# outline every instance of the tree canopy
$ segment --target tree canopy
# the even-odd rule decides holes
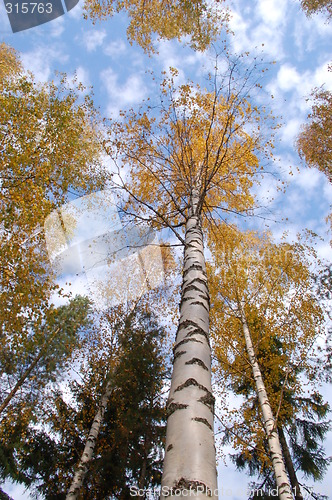
[[[330,20],[332,16],[332,5],[331,0],[301,0],[301,6],[306,14],[310,16],[316,13],[322,12],[322,13],[327,15],[328,16],[328,20]]]
[[[136,42],[147,52],[153,51],[155,47],[155,39],[182,39],[189,37],[191,46],[197,50],[204,50],[213,42],[227,20],[227,12],[224,5],[224,0],[209,2],[202,0],[196,0],[189,2],[185,0],[136,0],[132,1],[106,0],[84,0],[85,16],[95,20],[104,20],[122,11],[126,13],[129,19],[127,34],[130,43]]]
[[[313,103],[312,110],[308,117],[308,123],[302,126],[302,130],[297,140],[297,147],[300,155],[309,167],[316,167],[325,174],[330,182],[332,182],[332,94],[329,90],[315,89],[312,94]]]

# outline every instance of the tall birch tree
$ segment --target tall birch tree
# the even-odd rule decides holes
[[[209,295],[204,252],[204,232],[213,219],[232,213],[246,214],[254,208],[254,198],[249,189],[258,178],[260,167],[257,154],[263,155],[271,144],[260,142],[259,126],[263,120],[257,108],[250,103],[248,92],[251,83],[252,71],[247,68],[241,78],[238,61],[229,61],[225,78],[216,75],[212,77],[210,91],[190,83],[175,87],[176,70],[161,82],[161,105],[156,108],[148,105],[136,113],[132,111],[123,114],[121,122],[112,124],[106,149],[113,159],[118,169],[118,176],[114,176],[114,186],[127,195],[127,202],[123,209],[124,217],[133,218],[138,222],[147,222],[156,229],[167,228],[184,247],[182,285],[179,320],[174,347],[174,361],[171,387],[167,407],[168,416],[166,446],[161,499],[173,494],[194,495],[198,498],[217,497],[217,483],[213,425],[214,399],[211,388],[211,357],[209,335]]]
[[[295,472],[297,465],[305,472],[312,466],[324,469],[324,461],[318,447],[307,442],[307,454],[311,455],[304,464],[301,458],[301,428],[310,427],[319,440],[327,430],[326,422],[316,424],[312,417],[313,412],[321,419],[326,415],[329,406],[323,404],[316,387],[312,389],[310,398],[305,393],[309,381],[315,377],[316,364],[311,361],[318,335],[323,334],[323,313],[312,290],[313,283],[308,262],[309,249],[299,243],[292,245],[284,242],[279,245],[273,244],[268,235],[260,235],[253,233],[241,234],[234,228],[224,227],[218,236],[211,239],[211,249],[218,266],[211,271],[211,288],[214,307],[213,328],[216,354],[220,364],[217,374],[238,394],[242,394],[245,399],[238,414],[242,421],[233,425],[234,445],[241,450],[237,463],[241,465],[247,462],[250,471],[273,470],[280,499],[282,491],[280,483],[280,465],[289,478],[296,499],[300,500],[302,496]],[[291,458],[288,445],[283,431],[287,426],[296,458],[296,468]],[[274,447],[275,443],[278,449],[276,455]],[[227,430],[227,438],[232,433]],[[227,428],[232,427],[229,421]]]

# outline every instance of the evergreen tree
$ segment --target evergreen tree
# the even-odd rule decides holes
[[[80,333],[89,326],[89,301],[81,296],[70,301],[67,305],[48,309],[49,314],[42,326],[44,337],[44,342],[36,353],[28,358],[24,357],[16,372],[9,372],[7,367],[0,367],[3,369],[1,381],[2,389],[2,397],[0,427],[0,479],[10,478],[15,481],[22,482],[29,485],[32,480],[22,465],[25,459],[26,451],[35,445],[34,427],[44,421],[45,404],[48,397],[48,388],[61,381],[68,370],[73,357],[73,353],[78,349],[81,343]]]
[[[165,415],[160,395],[162,391],[164,371],[161,355],[161,346],[164,334],[151,313],[140,310],[134,311],[127,316],[121,306],[108,315],[112,320],[112,325],[101,331],[95,331],[89,341],[95,351],[88,362],[83,360],[81,378],[70,383],[72,398],[67,404],[58,392],[52,406],[48,410],[48,431],[35,431],[32,441],[33,445],[26,454],[20,465],[25,474],[31,477],[33,489],[48,500],[66,498],[76,468],[80,461],[84,447],[106,386],[110,387],[106,408],[94,446],[92,458],[87,465],[82,488],[75,492],[74,499],[129,498],[131,488],[153,488],[161,483],[162,449],[165,428],[163,423]],[[37,460],[43,455],[42,465]]]

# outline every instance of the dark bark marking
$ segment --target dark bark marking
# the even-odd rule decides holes
[[[196,298],[197,297],[193,297],[189,296],[190,297],[183,297],[181,301],[182,303],[189,300],[195,300]]]
[[[189,268],[184,269],[183,274],[183,278],[185,278],[185,277],[189,272],[194,270],[199,271],[203,274],[203,276],[207,278],[207,274],[205,270],[203,269],[202,265],[197,264],[193,264],[188,267]]]
[[[171,443],[167,448],[166,452],[167,450],[167,452],[171,450],[172,448],[173,450],[173,446]]]
[[[199,305],[209,312],[209,306],[207,306],[203,303],[205,302],[199,301],[196,301],[192,302],[192,305]],[[185,300],[187,300],[186,298]],[[206,300],[205,298],[204,300]]]
[[[203,335],[206,340],[209,346],[209,337],[207,333],[202,329],[199,327],[197,327],[197,328],[189,332],[185,337],[185,338],[192,337],[194,335]]]
[[[193,285],[193,284],[198,283],[203,285],[207,287],[207,282],[205,280],[201,280],[203,279],[196,277],[198,278],[193,278],[191,281],[186,284],[183,283],[182,286],[182,288]]]
[[[211,425],[208,421],[207,419],[200,417],[194,417],[196,418],[192,418],[192,420],[202,423],[208,427],[212,432],[213,430],[213,429]]]
[[[204,483],[200,481],[191,480],[183,478],[181,478],[174,486],[170,491],[171,494],[175,493],[176,496],[176,491],[183,490],[199,491],[206,494],[208,497],[212,497],[212,490]]]
[[[196,285],[191,283],[192,284],[185,285],[182,290],[182,299],[185,295],[185,294],[193,290],[194,290],[200,294],[200,297],[203,291],[201,288]],[[208,294],[206,294],[206,296],[205,300],[207,300]]]
[[[210,297],[208,293],[205,295],[202,294],[202,290],[199,294],[199,297],[204,300],[208,302],[208,303],[210,307]]]
[[[170,402],[172,403],[168,404],[167,403],[166,412],[166,417],[169,418],[175,411],[183,409],[185,409],[189,406],[186,404]]]
[[[187,351],[179,351],[175,353],[174,352],[173,363],[174,365],[175,360],[184,354],[186,354]]]
[[[214,413],[214,409],[215,399],[212,393],[208,391],[206,394],[207,395],[202,396],[198,401],[204,404],[210,409],[212,413]]]
[[[181,390],[187,387],[194,386],[199,388],[204,391],[208,393],[210,392],[207,388],[198,382],[197,381],[197,380],[193,378],[189,378],[182,384],[176,388],[174,392],[180,391]]]
[[[200,366],[205,370],[208,371],[208,368],[202,360],[198,358],[192,358],[191,360],[186,362],[185,364],[188,365],[196,364]]]
[[[182,329],[190,327],[190,326],[196,329],[200,328],[197,324],[197,323],[191,320],[184,320],[184,321],[180,323],[177,333],[179,333]]]
[[[183,329],[186,328],[191,327],[194,329],[185,336],[188,337],[193,335],[198,334],[199,334],[203,335],[206,339],[209,344],[209,337],[207,333],[195,322],[191,320],[185,320],[179,325],[178,329],[177,334]]]
[[[184,339],[175,345],[173,349],[173,354],[175,354],[175,350],[182,345],[187,343],[190,342],[195,342],[203,344],[203,342],[194,338],[190,338],[188,339]]]

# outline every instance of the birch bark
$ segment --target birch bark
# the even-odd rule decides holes
[[[102,425],[106,409],[113,389],[111,381],[108,381],[105,391],[101,399],[100,405],[93,422],[79,463],[76,470],[72,483],[66,497],[66,500],[75,500],[79,498],[79,494],[86,474],[87,473],[89,464],[93,456],[101,425]]]
[[[180,317],[174,349],[174,357],[171,387],[167,407],[167,424],[166,447],[161,492],[161,499],[183,496],[204,499],[208,498],[217,499],[217,477],[213,427],[214,399],[211,389],[211,356],[209,340],[209,295],[205,265],[203,237],[200,217],[198,213],[198,196],[192,196],[191,211],[186,224],[182,294],[180,305]]]
[[[286,468],[290,479],[293,492],[296,500],[303,500],[303,498],[299,484],[297,478],[293,463],[289,449],[283,430],[282,426],[278,426],[278,432]]]
[[[278,492],[278,496],[280,500],[293,500],[293,495],[285,467],[280,443],[275,421],[263,380],[259,365],[257,361],[249,329],[242,304],[238,303],[239,308],[248,357],[251,365],[256,386],[257,394],[263,417],[264,426],[268,441],[268,444]]]

